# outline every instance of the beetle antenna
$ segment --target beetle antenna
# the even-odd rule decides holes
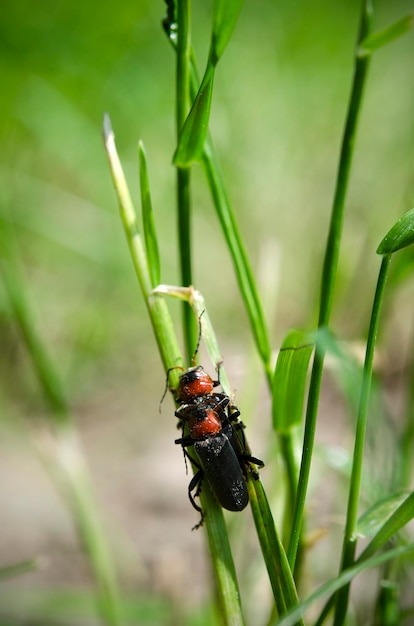
[[[161,407],[162,403],[164,400],[166,395],[169,388],[169,378],[170,372],[174,370],[175,369],[179,369],[183,371],[184,371],[184,367],[183,369],[182,367],[177,365],[172,367],[167,370],[166,377],[166,383],[164,391],[161,399],[159,405],[159,413],[161,413]],[[175,389],[170,389],[171,391],[175,391]]]
[[[200,315],[198,319],[199,327],[199,331],[197,343],[196,348],[192,357],[191,362],[193,368],[196,364],[196,357],[200,346],[202,334],[202,330],[201,319],[202,315],[206,312],[203,310]]]

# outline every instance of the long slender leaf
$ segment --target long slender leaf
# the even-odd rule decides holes
[[[224,183],[216,152],[211,139],[207,138],[204,151],[203,163],[213,200],[233,263],[239,287],[246,309],[249,318],[252,331],[259,353],[264,365],[269,382],[273,373],[270,365],[271,351],[270,343],[263,312],[255,281],[236,221]]]
[[[180,139],[173,160],[174,165],[181,167],[188,167],[195,161],[201,160],[208,129],[214,80],[214,66],[209,63],[196,97],[180,135]]]
[[[186,120],[180,134],[178,145],[172,162],[178,167],[187,168],[194,162],[201,160],[207,135],[210,115],[215,68],[227,45],[232,34],[244,0],[216,0],[214,4],[213,23],[209,54],[203,79]]]
[[[272,386],[272,394],[273,402],[272,406],[273,426],[276,431],[285,433],[301,421],[302,415],[306,378],[309,362],[314,346],[309,340],[308,334],[299,330],[290,330],[282,344],[277,361]]]
[[[358,51],[358,56],[361,57],[365,56],[380,48],[401,36],[411,29],[414,23],[414,12],[410,12],[410,13],[396,21],[382,30],[372,33],[361,42]]]
[[[141,140],[138,149],[139,154],[140,172],[140,181],[141,201],[143,220],[144,237],[149,270],[153,288],[160,283],[160,262],[156,232],[152,206],[149,181],[145,148]]]
[[[210,57],[214,65],[217,63],[229,41],[233,32],[243,4],[243,0],[215,0],[214,6],[213,23],[213,27],[210,51]]]
[[[146,255],[141,237],[139,231],[136,212],[131,197],[120,160],[116,148],[114,131],[113,131],[109,115],[105,113],[103,121],[103,132],[105,148],[115,189],[117,194],[120,209],[121,217],[129,246],[135,269],[144,297],[147,298],[151,288],[151,282]]]

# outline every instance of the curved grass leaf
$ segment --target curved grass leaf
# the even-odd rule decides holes
[[[400,491],[380,500],[373,505],[359,518],[356,529],[355,534],[358,537],[373,537],[383,525],[394,513],[403,502],[407,496],[407,491],[402,492]]]
[[[368,36],[361,42],[358,51],[358,57],[362,57],[370,54],[377,49],[385,45],[406,33],[413,26],[414,20],[414,12],[412,12],[401,18],[387,27]]]
[[[295,609],[291,610],[279,620],[273,622],[271,626],[294,626],[303,615],[306,610],[318,599],[327,594],[333,594],[343,587],[348,584],[359,574],[365,570],[377,567],[389,561],[409,554],[414,552],[414,542],[405,546],[401,546],[387,551],[377,556],[358,563],[352,567],[344,571],[337,577],[321,585],[317,590],[298,605]]]
[[[356,560],[356,564],[366,561],[382,548],[394,535],[410,521],[414,518],[414,493],[411,493],[398,507],[378,530],[374,521],[370,521],[374,518],[376,510],[382,515],[382,522],[384,519],[384,513],[392,507],[392,501],[396,504],[399,495],[401,500],[401,494],[394,494],[394,496],[383,500],[371,507],[360,519],[358,526],[359,534],[361,534],[361,521],[362,523],[362,529],[365,525],[366,532],[365,536],[369,536],[369,531],[375,528],[376,534],[369,544]],[[324,621],[334,603],[335,597],[336,596],[332,595],[326,603],[314,626],[320,626]],[[337,590],[335,589],[332,594]]]
[[[390,254],[410,245],[414,242],[414,208],[403,215],[393,226],[381,242],[377,249],[377,254],[383,255]]]
[[[214,4],[213,23],[209,55],[205,72],[202,82],[180,135],[179,142],[173,160],[174,165],[184,168],[189,167],[193,162],[201,160],[207,135],[210,115],[212,94],[215,68],[228,43],[233,31],[242,6],[243,0],[216,0]]]
[[[314,346],[309,340],[309,335],[299,330],[291,330],[287,335],[280,350],[272,383],[272,395],[273,399],[272,412],[274,429],[279,432],[286,432],[301,421],[305,386],[309,362]]]
[[[361,554],[357,561],[358,563],[370,557],[385,545],[388,540],[392,537],[408,523],[414,518],[414,491],[402,503],[387,520],[380,529],[372,540]]]
[[[189,167],[192,162],[201,160],[203,153],[205,141],[207,136],[211,105],[212,94],[214,78],[214,66],[209,63],[207,69],[192,107],[183,127],[180,138],[173,160],[174,165],[181,167]]]
[[[151,199],[149,182],[146,155],[145,149],[143,144],[140,140],[138,149],[139,157],[140,186],[144,236],[149,270],[153,288],[160,283],[160,261]]]
[[[216,0],[214,4],[213,23],[213,27],[210,51],[210,58],[212,63],[216,65],[231,37],[243,4],[243,0]]]

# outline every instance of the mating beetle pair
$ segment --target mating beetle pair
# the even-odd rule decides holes
[[[185,455],[198,470],[190,482],[188,489],[188,493],[191,504],[201,515],[201,520],[194,528],[200,527],[204,519],[204,514],[200,506],[195,502],[195,498],[200,494],[203,478],[206,477],[220,505],[229,511],[241,511],[247,506],[249,499],[246,481],[247,471],[251,470],[254,477],[258,478],[257,472],[249,465],[253,463],[260,467],[264,465],[262,461],[250,455],[243,432],[244,424],[238,420],[240,413],[228,396],[213,390],[220,385],[220,376],[218,367],[218,380],[213,380],[205,371],[202,366],[188,368],[180,377],[178,387],[175,391],[175,398],[179,406],[175,413],[183,432],[183,436],[174,442],[181,445]],[[193,458],[185,448],[193,446],[198,459]],[[184,429],[188,425],[188,436],[184,436]]]

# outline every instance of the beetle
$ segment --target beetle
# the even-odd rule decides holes
[[[263,467],[265,463],[251,455],[243,432],[244,424],[239,420],[240,412],[231,401],[229,395],[214,390],[221,385],[220,372],[221,360],[217,365],[217,380],[213,379],[201,365],[195,365],[202,334],[201,318],[204,310],[199,317],[199,334],[196,348],[191,361],[192,366],[186,370],[180,366],[173,366],[167,372],[166,385],[160,406],[169,388],[169,375],[172,370],[179,369],[183,372],[180,376],[177,388],[170,388],[178,405],[175,415],[179,420],[177,426],[182,429],[182,436],[174,441],[182,447],[187,468],[187,457],[197,470],[188,487],[188,493],[191,504],[201,515],[200,521],[194,528],[200,528],[204,519],[204,514],[201,508],[195,501],[201,491],[203,478],[206,477],[217,500],[223,508],[232,511],[241,511],[247,506],[249,499],[246,480],[248,470],[256,480],[260,477],[251,464]],[[190,455],[186,448],[194,446],[197,460]],[[187,424],[189,435],[183,434]]]
[[[250,463],[254,463],[260,467],[264,465],[262,461],[250,455],[248,450],[243,431],[244,425],[238,419],[240,413],[236,407],[232,405],[229,397],[223,394],[208,394],[194,402],[180,405],[175,414],[182,422],[182,429],[187,423],[189,435],[180,437],[175,442],[183,447],[184,453],[198,470],[193,477],[188,486],[188,493],[191,504],[201,515],[200,521],[193,529],[199,528],[202,524],[204,519],[204,514],[200,506],[195,501],[195,497],[200,495],[203,477],[206,477],[219,504],[224,508],[231,511],[241,511],[247,506],[249,499],[246,481],[247,473]],[[193,445],[198,460],[193,458],[185,448]],[[253,471],[254,478],[258,478],[258,473]]]

